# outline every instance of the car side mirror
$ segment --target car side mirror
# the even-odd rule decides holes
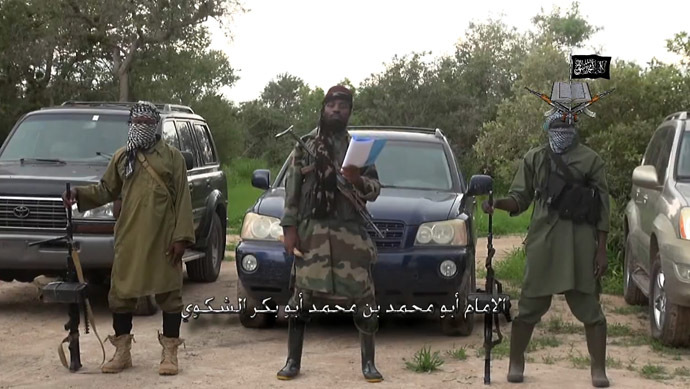
[[[270,170],[264,169],[258,169],[253,172],[252,177],[252,186],[259,189],[266,190],[270,188]]]
[[[473,175],[470,180],[469,184],[468,189],[464,195],[469,197],[472,196],[484,195],[489,194],[489,192],[493,190],[493,180],[491,176],[485,175]]]
[[[187,170],[191,170],[194,166],[193,156],[191,152],[183,151],[181,152],[184,158],[186,165]]]
[[[650,165],[637,166],[633,171],[632,180],[633,184],[644,188],[651,189],[658,189],[660,186],[655,166]]]
[[[473,175],[470,180],[468,187],[466,191],[463,195],[461,201],[460,208],[461,212],[464,209],[467,198],[487,194],[493,190],[493,180],[491,176],[485,175]]]

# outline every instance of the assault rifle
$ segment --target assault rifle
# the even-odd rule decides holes
[[[82,367],[80,356],[79,331],[80,313],[84,311],[85,333],[89,334],[89,321],[93,326],[93,330],[100,343],[103,353],[102,365],[105,360],[105,349],[96,329],[94,317],[88,297],[88,286],[84,279],[78,253],[73,238],[72,207],[66,207],[67,223],[65,236],[29,243],[29,247],[46,243],[63,242],[67,245],[67,266],[64,281],[50,282],[41,289],[41,300],[46,303],[58,303],[67,304],[69,321],[63,326],[68,333],[58,347],[58,353],[63,366],[74,373]],[[70,361],[68,365],[63,346],[67,342],[70,356]],[[70,184],[66,183],[66,195],[71,196]]]
[[[367,224],[370,227],[374,230],[379,238],[385,238],[383,234],[374,223],[367,209],[364,201],[358,196],[354,187],[344,178],[340,172],[340,167],[338,161],[331,161],[335,170],[337,178],[337,187],[341,194],[350,201],[357,211]],[[291,125],[289,128],[275,136],[276,139],[288,134],[295,138],[302,148],[306,151],[316,160],[316,155],[306,144],[302,139],[293,132]]]
[[[472,304],[476,307],[485,307],[480,311],[484,313],[484,339],[485,359],[484,384],[490,384],[490,365],[492,348],[501,343],[503,338],[499,325],[499,315],[503,314],[508,322],[512,321],[510,313],[511,304],[509,295],[503,293],[502,283],[495,279],[492,261],[495,251],[493,247],[493,215],[489,213],[487,244],[488,253],[485,266],[487,273],[486,277],[485,290],[478,289],[476,293],[469,293],[467,304]],[[463,196],[461,207],[464,207],[465,197],[488,194],[490,204],[493,208],[493,181],[490,176],[482,175],[476,175],[471,178],[468,190]],[[494,325],[498,340],[493,340]]]

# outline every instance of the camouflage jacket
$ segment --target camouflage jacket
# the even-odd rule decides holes
[[[373,293],[373,284],[371,274],[371,268],[376,258],[376,247],[366,230],[364,222],[352,204],[338,191],[335,195],[335,216],[328,220],[318,220],[311,217],[312,201],[316,177],[314,159],[297,144],[293,151],[292,161],[286,173],[284,216],[281,221],[281,226],[297,226],[299,239],[298,249],[303,253],[303,257],[296,257],[293,269],[296,287],[339,296],[352,297],[359,297]],[[375,165],[361,168],[362,186],[357,189],[361,198],[367,201],[374,201],[380,193],[380,185]],[[345,132],[334,139],[334,155],[340,165],[343,161],[350,141],[349,134]],[[312,149],[318,128],[301,138]]]

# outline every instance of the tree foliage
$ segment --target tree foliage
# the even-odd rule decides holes
[[[4,0],[0,2],[0,114],[0,140],[22,113],[71,99],[94,100],[147,100],[187,104],[208,120],[223,163],[230,166],[237,157],[262,159],[274,167],[281,164],[294,145],[293,138],[275,139],[274,135],[292,125],[298,134],[305,134],[317,126],[324,93],[323,89],[307,85],[303,79],[286,73],[276,75],[256,99],[238,105],[221,96],[221,88],[231,87],[238,78],[224,53],[209,49],[211,39],[203,21],[211,19],[222,20],[242,10],[237,0],[134,0],[122,3],[114,0]],[[532,147],[547,141],[542,126],[547,105],[525,90],[525,86],[549,94],[553,82],[568,80],[570,53],[584,48],[601,27],[591,25],[574,2],[568,9],[555,8],[532,17],[534,30],[521,33],[497,19],[469,25],[450,55],[436,56],[426,51],[396,54],[383,68],[355,86],[344,74],[340,83],[355,91],[352,125],[395,125],[440,128],[446,135],[459,159],[463,174],[488,173],[495,177],[497,193],[507,191],[520,158]],[[681,65],[665,64],[653,59],[645,66],[618,59],[611,67],[611,80],[587,80],[593,94],[616,87],[616,91],[591,107],[598,117],[581,119],[578,124],[582,141],[599,153],[606,161],[610,190],[615,204],[612,210],[611,249],[621,249],[622,214],[630,191],[632,170],[639,162],[652,133],[667,114],[687,109],[690,104],[690,38],[687,32],[679,32],[667,40],[667,49],[683,58]]]

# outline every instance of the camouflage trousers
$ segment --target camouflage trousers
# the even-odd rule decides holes
[[[352,309],[354,323],[359,332],[369,335],[374,335],[378,330],[379,326],[378,313],[370,311],[377,308],[373,291],[373,287],[369,292],[357,298],[336,296],[305,289],[295,287],[288,304],[293,309],[299,309],[296,314],[299,319],[305,322],[309,322],[313,315],[321,315],[326,314],[324,310],[332,313],[339,312],[348,312]]]

